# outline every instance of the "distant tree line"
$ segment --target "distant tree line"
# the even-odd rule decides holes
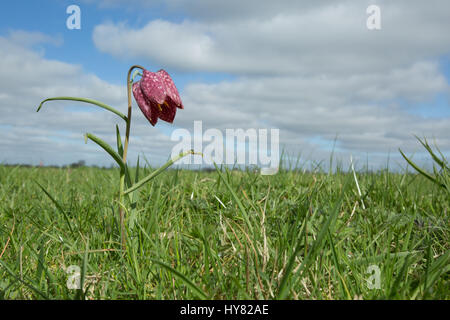
[[[42,162],[39,165],[23,164],[18,163],[14,164],[1,164],[0,162],[0,166],[9,167],[17,167],[17,166],[25,168],[43,167],[48,168],[75,168],[90,167],[94,168],[109,169],[105,166],[101,166],[93,165],[87,166],[85,160],[79,160],[79,161],[66,165],[57,165],[53,164],[49,165],[43,165]],[[109,168],[114,168],[112,164]]]
[[[86,160],[80,160],[67,165],[55,165],[53,164],[49,165],[45,165],[41,162],[39,165],[21,164],[0,164],[0,166],[9,167],[17,167],[17,166],[25,168],[33,168],[37,167],[50,168],[70,168],[72,169],[88,167],[94,168],[105,169],[112,169],[118,167],[111,163],[109,167],[105,166],[91,165],[86,165]],[[214,172],[217,170],[213,167],[208,167],[186,168],[181,168],[173,167],[166,170],[179,170],[188,169],[192,171],[205,172]],[[241,168],[235,167],[229,170],[234,171],[259,170],[256,168]]]

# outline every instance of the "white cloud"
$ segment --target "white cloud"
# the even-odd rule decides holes
[[[9,41],[16,44],[21,46],[30,47],[36,44],[51,44],[56,46],[60,46],[63,44],[63,40],[61,36],[55,37],[50,36],[37,31],[32,32],[20,30],[10,30],[8,37]]]
[[[179,25],[161,20],[155,20],[148,23],[142,30],[132,30],[122,23],[117,25],[110,24],[100,25],[96,27],[93,35],[93,39],[97,46],[103,51],[108,52],[112,52],[121,57],[129,57],[132,55],[139,57],[146,56],[168,65],[177,64],[180,69],[191,69],[201,64],[210,57],[211,53],[209,53],[213,44],[211,39],[208,35],[203,33],[202,27],[194,23],[186,21]],[[184,59],[179,59],[181,54]],[[114,42],[108,42],[113,38]]]
[[[408,114],[408,108],[396,100],[406,97],[410,103],[430,100],[435,93],[449,88],[435,63],[420,62],[404,70],[395,70],[386,74],[380,73],[369,75],[354,76],[344,79],[340,77],[304,77],[300,76],[284,77],[247,78],[216,84],[192,84],[186,87],[184,94],[184,100],[189,112],[184,113],[177,118],[177,124],[188,126],[195,120],[204,119],[208,126],[221,128],[232,127],[275,127],[281,129],[281,136],[285,142],[295,146],[297,138],[306,140],[318,136],[331,142],[338,134],[341,147],[349,151],[356,152],[388,151],[401,146],[413,151],[416,145],[413,134],[424,134],[438,137],[442,148],[450,149],[450,142],[445,128],[450,125],[450,119],[434,120]],[[420,79],[429,79],[425,85]],[[365,144],[357,143],[363,139]]]
[[[424,60],[450,51],[450,40],[442,30],[450,29],[450,20],[442,18],[443,6],[450,10],[450,3],[440,1],[439,11],[427,9],[422,5],[412,5],[408,2],[379,1],[382,11],[382,30],[373,32],[366,29],[366,2],[344,2],[338,5],[334,2],[325,1],[325,5],[309,6],[308,11],[301,6],[295,6],[291,11],[289,6],[277,5],[278,11],[267,11],[262,15],[258,15],[260,10],[256,8],[252,15],[245,15],[237,20],[186,20],[179,23],[157,20],[151,21],[141,29],[133,29],[122,23],[100,25],[95,28],[93,37],[96,45],[100,50],[119,57],[140,58],[172,68],[182,70],[230,72],[238,75],[247,74],[307,74],[328,73],[350,74],[384,70],[409,65],[420,60]],[[192,7],[215,8],[210,11],[225,15],[227,11],[221,8],[225,7],[241,13],[241,7],[248,8],[245,4],[235,6],[231,3],[224,3],[195,1]]]

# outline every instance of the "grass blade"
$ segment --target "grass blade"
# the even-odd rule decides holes
[[[449,169],[444,161],[445,159],[443,160],[438,157],[431,148],[428,143],[426,139],[422,140],[416,136],[416,137],[419,141],[425,148],[430,154],[435,162],[442,168],[445,169]]]
[[[216,164],[214,162],[214,165],[219,176],[222,180],[230,192],[232,196],[236,202],[245,220],[249,230],[252,235],[253,233],[253,228],[251,224],[246,210],[242,203],[227,180],[223,176]]]
[[[178,271],[170,266],[160,261],[153,259],[149,259],[153,262],[157,264],[166,269],[185,282],[186,285],[193,290],[194,293],[201,299],[207,299],[208,297],[206,293],[205,293],[183,274]]]
[[[44,293],[35,287],[14,274],[14,272],[1,260],[0,259],[0,263],[9,274],[18,281],[20,282],[36,293],[42,297],[47,300],[50,300],[50,298]]]
[[[348,186],[349,184],[349,180],[348,178],[342,190],[339,199],[335,203],[334,207],[331,213],[328,218],[322,226],[318,235],[316,239],[310,249],[307,255],[304,259],[296,273],[292,278],[302,275],[304,269],[308,269],[311,262],[317,255],[319,251],[323,246],[325,237],[327,233],[332,231],[341,206],[341,204]],[[293,262],[292,265],[289,269],[287,268],[278,291],[277,299],[282,300],[286,298],[288,293],[287,283],[287,279],[291,274],[293,266]],[[297,249],[291,257],[289,261],[294,261],[298,252]]]
[[[36,181],[34,181],[42,190],[53,203],[54,203],[58,210],[62,213],[65,220],[68,226],[71,233],[74,234],[69,218],[67,214],[60,204],[49,194],[45,188]]]
[[[438,181],[435,177],[432,176],[428,173],[419,167],[407,157],[406,156],[401,150],[400,148],[399,151],[405,160],[417,171],[422,175],[434,183],[435,183],[442,187],[446,188],[446,186]]]

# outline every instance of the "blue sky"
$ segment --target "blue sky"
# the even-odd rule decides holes
[[[294,154],[307,155],[308,162],[328,159],[337,135],[336,156],[348,161],[350,155],[364,163],[368,157],[374,167],[379,166],[400,147],[410,154],[416,153],[425,160],[414,135],[433,138],[444,153],[450,152],[450,89],[450,40],[441,32],[450,28],[448,2],[435,0],[428,4],[418,1],[318,1],[306,3],[288,0],[275,2],[247,1],[157,0],[153,1],[133,0],[71,1],[43,0],[38,1],[2,2],[0,13],[0,57],[3,61],[0,73],[0,107],[4,115],[0,121],[0,133],[9,140],[0,142],[0,162],[63,165],[83,158],[90,164],[108,165],[111,161],[90,144],[85,146],[81,135],[87,131],[101,135],[112,144],[115,118],[89,108],[67,103],[47,105],[38,115],[31,112],[46,95],[69,95],[81,93],[117,106],[124,112],[126,103],[125,77],[130,64],[140,64],[153,71],[163,68],[170,73],[180,91],[186,109],[178,112],[174,124],[159,123],[155,128],[151,127],[135,105],[133,123],[134,145],[130,147],[130,160],[135,160],[139,154],[151,154],[152,164],[162,163],[177,142],[169,138],[174,129],[183,128],[192,131],[194,121],[203,121],[204,129],[275,128],[280,129],[280,143]],[[366,6],[377,3],[381,10],[381,30],[371,31],[366,28]],[[66,29],[66,8],[74,3],[81,8],[81,30]]]
[[[132,26],[139,28],[151,20],[160,19],[177,22],[188,17],[169,9],[163,4],[148,6],[125,8],[125,6],[117,6],[99,7],[97,2],[55,0],[29,1],[9,2],[2,4],[0,27],[2,36],[7,36],[12,30],[38,31],[63,41],[61,45],[45,44],[40,44],[36,47],[44,49],[46,58],[61,60],[69,63],[82,65],[86,69],[115,84],[122,84],[129,67],[135,61],[131,59],[117,59],[101,52],[96,48],[92,40],[93,27],[101,23],[111,21],[125,21]],[[180,90],[189,81],[198,81],[215,82],[225,79],[229,79],[233,77],[225,73],[210,73],[198,72],[186,74],[179,72],[172,75]],[[73,4],[79,5],[82,15],[82,30],[70,30],[66,28],[66,20],[70,15],[66,13],[67,7]],[[146,64],[149,69],[158,69],[163,67],[158,65]]]

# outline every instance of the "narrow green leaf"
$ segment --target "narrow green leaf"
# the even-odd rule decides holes
[[[168,265],[164,263],[154,259],[149,259],[153,262],[157,264],[166,269],[185,282],[186,285],[193,290],[194,294],[195,294],[201,299],[207,299],[208,297],[206,293],[205,293],[182,273]]]
[[[435,183],[441,186],[442,187],[446,188],[446,186],[438,181],[437,180],[436,178],[432,176],[428,173],[419,167],[413,162],[408,158],[406,156],[401,150],[400,148],[399,151],[405,160],[417,171],[422,175],[434,183]]]
[[[77,300],[83,299],[84,300],[85,298],[84,285],[86,277],[87,268],[88,264],[89,244],[89,237],[88,239],[87,237],[85,250],[83,258],[83,264],[81,269],[80,280],[80,288],[81,289],[77,290],[76,297]]]
[[[228,189],[232,195],[232,196],[236,202],[245,220],[249,230],[252,235],[253,233],[253,228],[251,224],[246,210],[242,203],[227,180],[223,176],[216,164],[214,162],[214,165],[218,174],[225,184]]]
[[[342,275],[342,271],[338,260],[338,256],[336,252],[336,248],[335,248],[331,233],[330,234],[329,229],[327,235],[328,237],[328,241],[330,245],[333,259],[340,282],[341,286],[341,290],[344,290],[347,295],[347,299],[351,300],[352,296],[349,291],[348,287],[346,284],[345,280]]]
[[[33,291],[45,299],[49,300],[50,298],[41,291],[35,287],[14,274],[14,272],[1,260],[0,259],[0,263],[10,275]]]
[[[426,139],[422,140],[416,136],[416,137],[419,141],[425,148],[430,154],[435,162],[442,168],[444,169],[447,168],[446,163],[437,156],[431,148],[428,143]]]
[[[62,101],[66,100],[67,101],[74,101],[87,103],[95,105],[107,110],[117,115],[122,118],[126,123],[127,121],[127,117],[123,114],[110,106],[98,101],[91,99],[75,97],[56,97],[52,98],[49,98],[42,101],[39,106],[36,112],[39,112],[45,102],[50,101],[62,100]]]
[[[86,137],[89,139],[93,141],[105,150],[116,162],[119,166],[120,166],[121,170],[125,170],[125,166],[122,159],[118,153],[112,149],[112,147],[102,140],[94,135],[87,132]]]
[[[133,83],[136,76],[138,76],[138,75],[142,77],[142,72],[139,70],[135,70],[133,74],[131,79],[130,80],[131,83]]]
[[[40,284],[41,284],[41,282],[44,266],[44,252],[45,252],[42,242],[39,246],[39,252],[38,256],[36,253],[36,255],[38,262],[37,268],[36,271],[36,282]]]
[[[124,194],[127,194],[136,190],[141,187],[154,178],[160,174],[166,169],[172,165],[177,161],[182,158],[188,155],[191,155],[196,154],[193,150],[189,150],[191,151],[184,152],[170,160],[165,164],[161,167],[150,174],[146,177],[141,180],[132,187],[124,191]]]
[[[123,157],[123,148],[122,144],[121,137],[118,125],[116,123],[116,132],[117,146],[117,150],[122,159]]]
[[[406,276],[409,266],[412,262],[410,261],[411,255],[408,255],[404,258],[404,262],[391,288],[390,291],[388,298],[390,300],[394,298],[397,292],[399,292],[401,288],[400,287],[400,283],[403,282],[405,276]]]
[[[136,167],[135,182],[136,184],[139,180],[139,172],[140,168],[139,157],[138,155]]]
[[[49,270],[45,264],[45,259],[44,252],[45,254],[44,242],[42,242],[39,247],[39,254],[36,253],[34,249],[30,246],[30,252],[35,256],[38,261],[37,276],[37,280],[39,284],[43,272],[47,277],[48,283],[52,288],[55,293],[56,289],[55,285],[57,282],[55,278]]]
[[[425,282],[417,287],[415,291],[411,297],[411,299],[415,299],[418,294],[420,290],[424,292],[428,291],[439,278],[443,274],[450,272],[450,267],[449,263],[450,257],[450,250],[447,250],[446,252],[434,261],[431,265],[427,266]],[[431,260],[432,256],[433,255],[429,254],[428,256]]]
[[[68,226],[71,233],[73,234],[74,232],[71,225],[69,218],[67,214],[60,204],[49,194],[45,188],[36,181],[34,179],[34,181],[42,190],[47,196],[55,205],[60,212],[62,213],[65,220]]]
[[[444,254],[437,259],[431,264],[429,274],[429,280],[427,283],[427,288],[430,288],[439,277],[442,273],[445,273],[450,271],[450,267],[449,263],[450,257],[450,250],[447,250]]]
[[[304,269],[307,269],[313,260],[318,254],[321,249],[322,249],[325,237],[328,232],[332,233],[344,196],[350,181],[347,177],[347,180],[341,192],[339,199],[335,202],[334,207],[331,213],[325,222],[322,226],[318,235],[316,239],[310,249],[307,255],[304,259],[297,271],[297,273],[292,277],[296,277],[302,274]],[[279,288],[279,292],[277,298],[281,300],[286,298],[288,293],[288,289],[286,285],[287,281],[284,280],[284,277],[289,277],[292,270],[292,265],[290,269],[285,271],[281,284]],[[291,257],[292,261],[297,254],[297,249]]]
[[[304,237],[306,228],[308,221],[308,217],[306,216],[301,228],[300,234],[298,238],[296,247],[295,247],[294,251],[291,255],[286,266],[285,270],[278,289],[278,299],[284,299],[287,294],[287,286],[288,280],[294,267],[295,259],[300,251],[301,241]]]

